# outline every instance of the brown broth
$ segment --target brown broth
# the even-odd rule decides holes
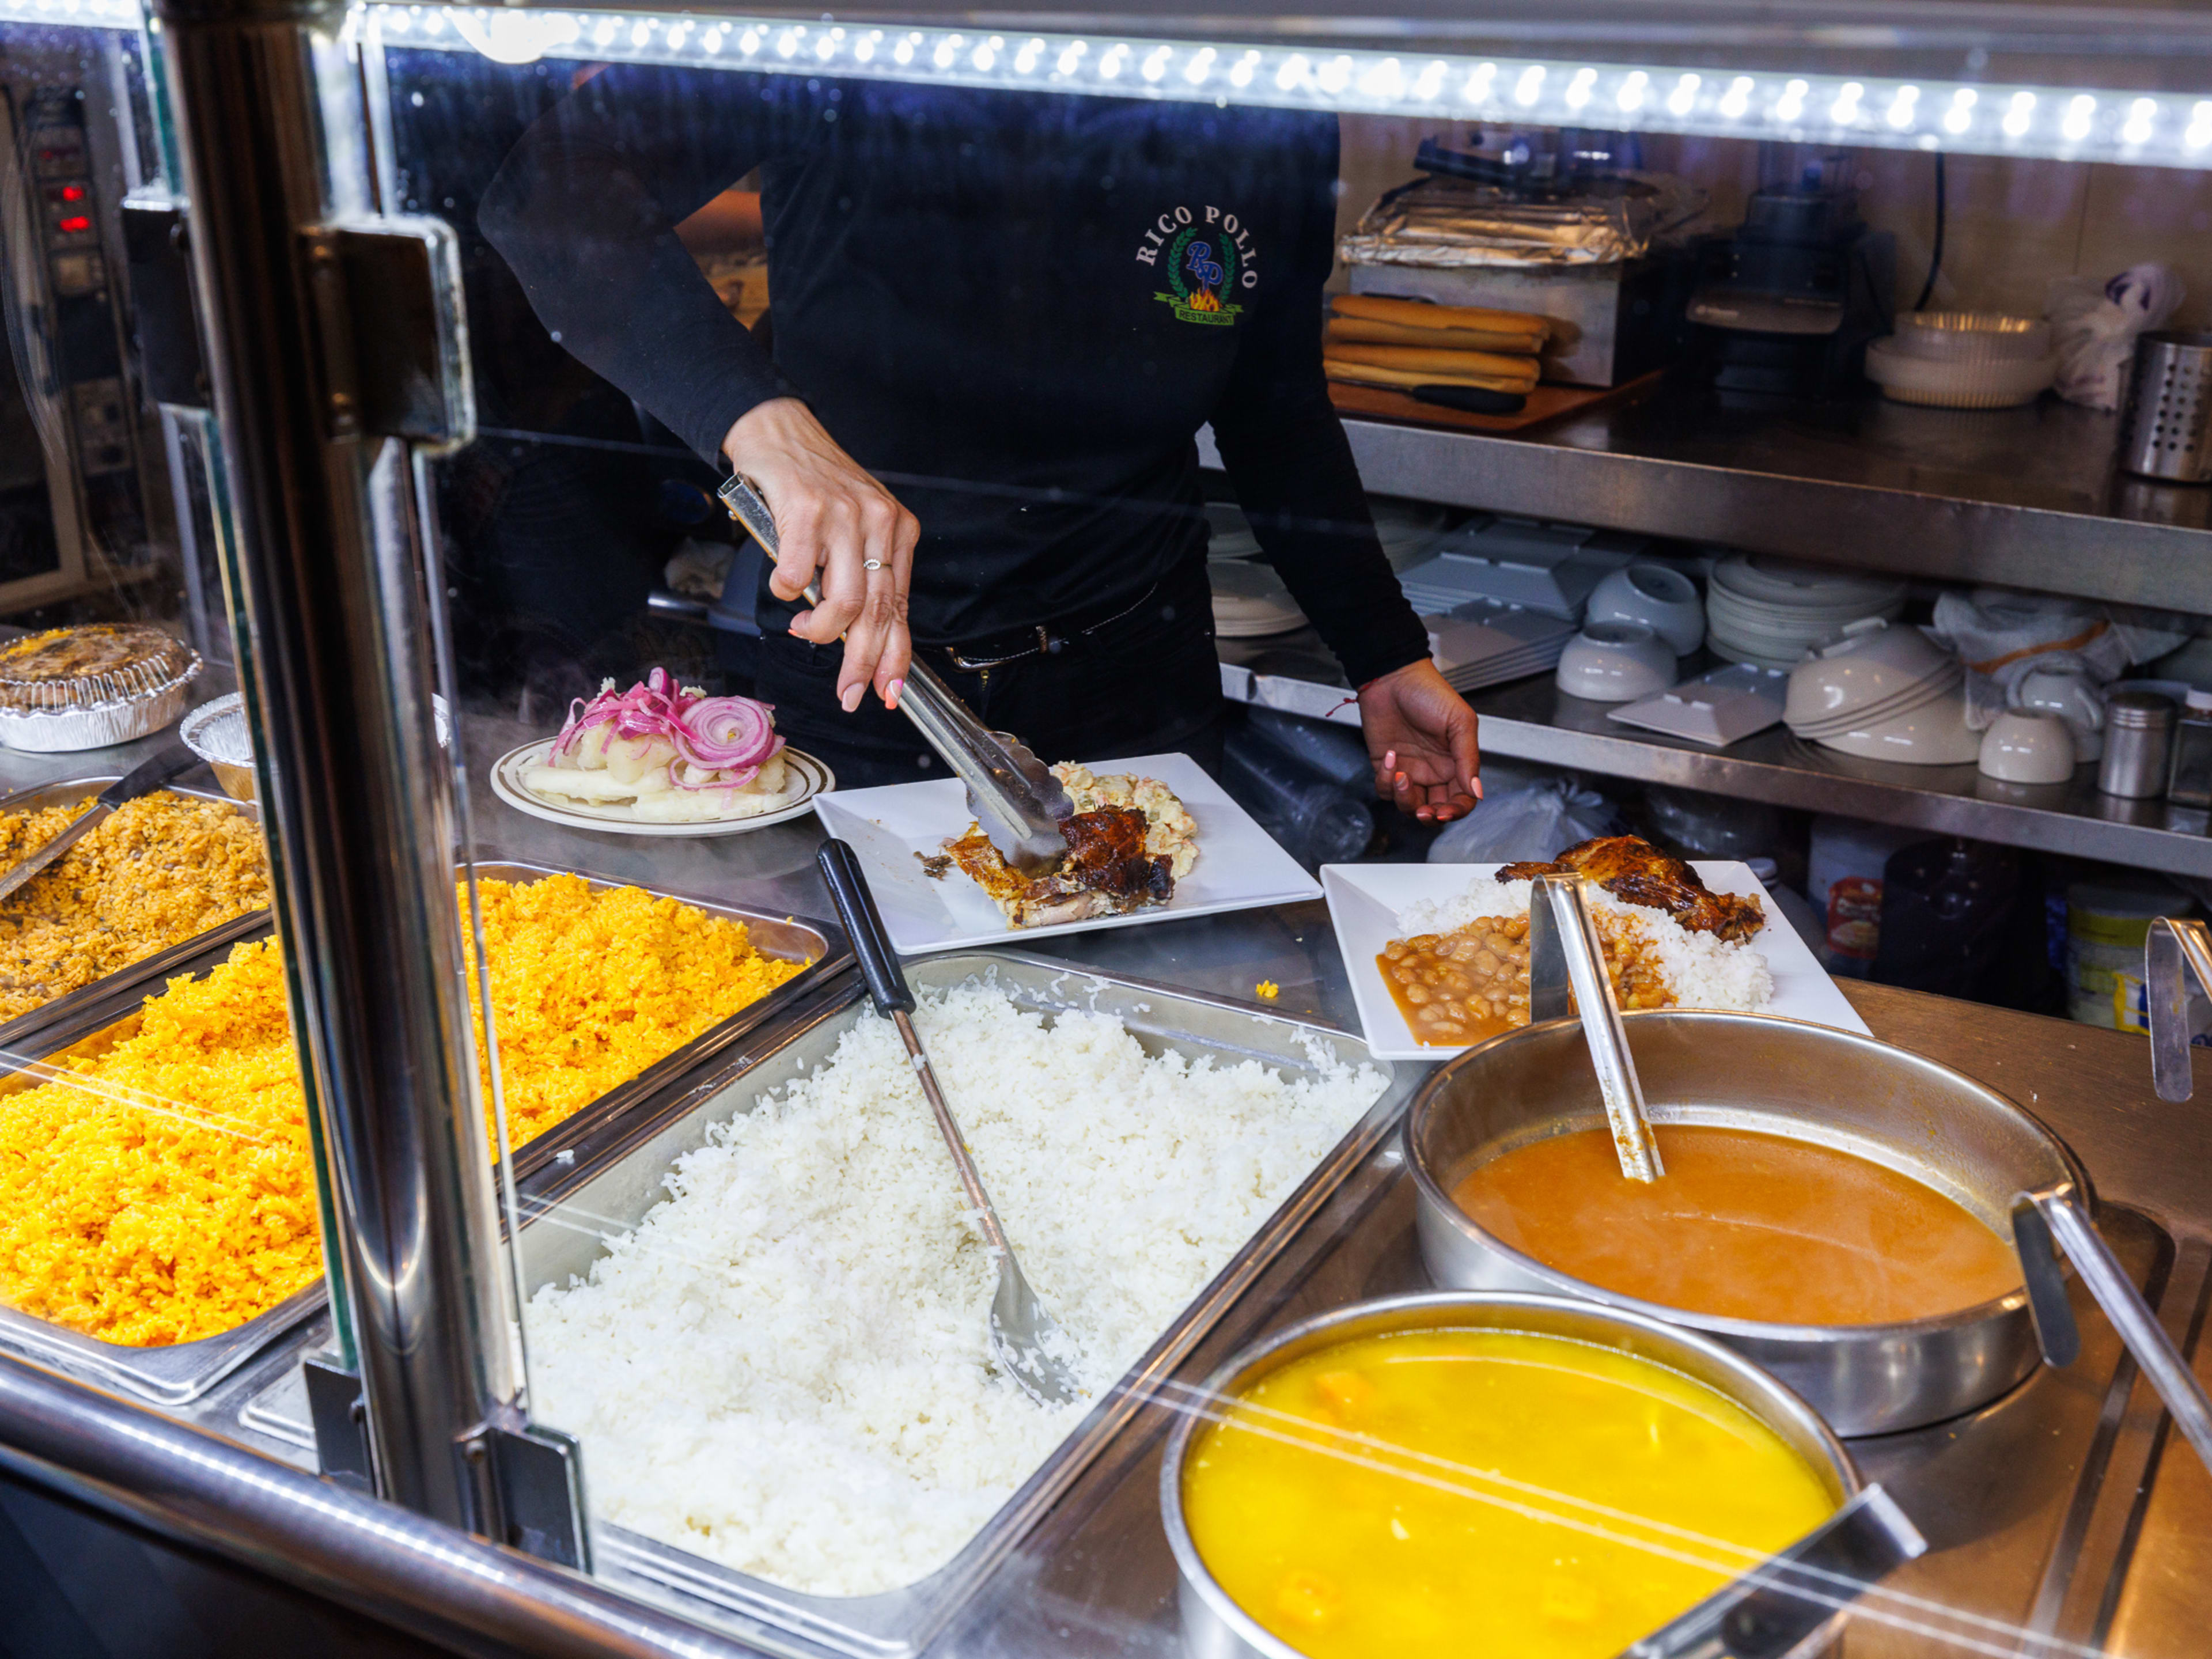
[[[1596,1130],[1560,1135],[1515,1150],[1471,1171],[1453,1188],[1454,1202],[1498,1240],[1545,1264],[1602,1288],[1685,1311],[1768,1322],[1845,1326],[1897,1322],[1961,1310],[2021,1288],[2014,1255],[2002,1238],[1954,1201],[1912,1178],[1832,1147],[1753,1132],[1699,1126],[1664,1126],[1655,1129],[1667,1174],[1649,1185],[1623,1178],[1609,1133]]]

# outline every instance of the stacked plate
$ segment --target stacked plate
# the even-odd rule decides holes
[[[1578,619],[1593,589],[1611,571],[1626,567],[1648,550],[1648,540],[1578,526],[1480,516],[1435,540],[1432,556],[1401,571],[1401,585],[1417,611],[1430,614],[1458,614],[1470,602],[1486,600],[1541,611],[1563,619]]]
[[[1790,669],[1814,646],[1836,636],[1850,624],[1871,617],[1893,619],[1902,613],[1907,587],[1902,580],[1854,575],[1776,558],[1737,554],[1719,561],[1713,568],[1706,596],[1707,642],[1715,653],[1732,661],[1776,669]]]
[[[1428,615],[1421,618],[1429,632],[1431,656],[1448,684],[1462,694],[1555,669],[1565,647],[1578,631],[1575,623],[1542,612],[1502,603],[1480,602],[1462,606],[1450,615]]]
[[[1212,559],[1207,568],[1217,637],[1231,639],[1262,637],[1294,631],[1305,626],[1308,620],[1273,567],[1256,560]]]
[[[1807,657],[1790,673],[1783,717],[1793,733],[1844,754],[1911,764],[1958,764],[1973,762],[1978,752],[1978,738],[1965,726],[1964,665],[1917,629],[1871,619],[1853,625],[1842,638]]]

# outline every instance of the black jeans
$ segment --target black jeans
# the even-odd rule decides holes
[[[921,647],[916,651],[988,726],[1013,732],[1048,762],[1106,760],[1138,754],[1180,750],[1214,772],[1220,760],[1223,706],[1208,587],[1201,562],[1172,572],[1139,609],[1066,642],[1058,653],[1041,653],[974,672],[957,670],[943,648]],[[847,714],[836,700],[842,647],[815,647],[771,626],[763,639],[757,696],[774,706],[777,727],[790,744],[829,763],[841,787],[870,787],[944,775],[943,765],[904,715],[884,708],[871,690],[859,710]]]

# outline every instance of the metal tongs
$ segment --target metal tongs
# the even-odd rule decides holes
[[[1622,1170],[1628,1179],[1648,1183],[1665,1174],[1610,978],[1604,969],[1602,946],[1577,873],[1554,872],[1533,878],[1529,912],[1530,1017],[1532,1025],[1579,1014]]]
[[[1060,826],[1074,811],[1066,790],[1035,753],[1010,733],[988,730],[918,656],[908,668],[898,706],[967,790],[968,804],[980,826],[1011,867],[1027,875],[1044,874],[1057,866],[1068,848]],[[718,493],[732,515],[773,559],[779,553],[779,539],[771,509],[756,484],[743,474],[732,474]],[[823,604],[817,584],[808,584],[804,595],[810,606]]]
[[[2063,1250],[2208,1470],[2212,1470],[2212,1403],[2158,1320],[2094,1227],[2082,1197],[2069,1182],[2016,1196],[2012,1215],[2015,1243],[2039,1340],[2047,1362],[2063,1367],[2079,1353],[2079,1339],[2057,1252]],[[2146,941],[2146,980],[2154,1086],[2161,1098],[2177,1103],[2189,1099],[2193,1088],[2185,983],[2190,972],[2212,993],[2212,933],[2203,921],[2160,918],[2152,921]]]

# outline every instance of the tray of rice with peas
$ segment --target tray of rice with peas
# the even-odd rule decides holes
[[[260,828],[252,814],[220,795],[172,787],[125,803],[0,906],[0,1047],[10,1047],[33,1030],[67,1020],[73,1010],[122,987],[156,980],[185,956],[266,925],[270,891]],[[0,799],[0,873],[35,853],[91,807],[95,797],[116,778],[94,776],[50,784]]]
[[[0,1341],[173,1405],[196,1398],[263,1344],[319,1305],[322,1267],[312,1155],[276,942],[269,939],[206,951],[130,1015],[87,1031],[52,1032],[28,1067],[0,1079]],[[509,1132],[518,1168],[552,1157],[548,1130],[624,1110],[774,1011],[779,990],[834,973],[848,957],[836,930],[520,866],[479,866],[479,892]],[[489,878],[489,869],[537,876],[525,882]]]
[[[1415,1084],[1415,1069],[1371,1064],[1357,1038],[1234,1005],[994,949],[909,963],[919,1030],[1027,1276],[1077,1348],[1086,1399],[1065,1407],[1039,1406],[994,1370],[987,1334],[996,1270],[969,1222],[951,1164],[894,1027],[868,1007],[860,988],[791,1017],[789,1036],[711,1089],[632,1127],[625,1143],[526,1185],[520,1251],[536,1420],[580,1437],[597,1559],[848,1652],[878,1655],[919,1649],[1139,1412],[1159,1413],[1162,1387],[1208,1334],[1261,1316],[1231,1312],[1261,1272],[1292,1273],[1329,1231],[1304,1222],[1390,1176],[1370,1158]]]

